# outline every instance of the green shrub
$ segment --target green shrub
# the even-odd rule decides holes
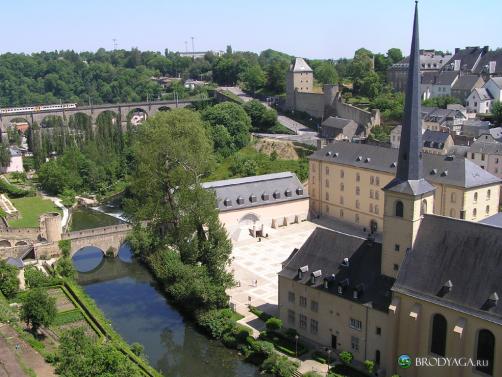
[[[279,377],[292,377],[297,370],[299,363],[291,361],[287,357],[276,354],[272,354],[262,363],[261,369],[265,371],[273,374]]]
[[[340,360],[345,363],[348,364],[350,364],[351,363],[353,359],[353,355],[352,353],[347,351],[344,351],[339,354],[339,356]]]
[[[310,371],[304,374],[303,373],[303,377],[323,377],[322,375],[314,371]]]
[[[58,283],[58,279],[52,278],[54,277],[49,276],[35,267],[34,266],[30,266],[25,269],[24,274],[26,283],[28,287],[33,288],[42,287],[46,287],[55,285]]]
[[[295,338],[296,335],[298,335],[298,333],[296,329],[292,328],[288,328],[285,332],[286,336],[287,336],[292,339]]]
[[[59,326],[84,320],[84,317],[79,309],[74,309],[67,311],[58,313],[55,318],[53,322],[53,325]]]
[[[274,345],[271,343],[267,341],[257,340],[252,343],[251,347],[252,351],[263,355],[267,357],[273,354],[274,350]]]
[[[365,368],[366,368],[369,374],[373,373],[373,371],[375,366],[375,362],[372,360],[365,360],[364,363]]]
[[[14,185],[9,183],[3,179],[0,179],[0,192],[8,194],[8,196],[14,198],[18,198],[28,196],[35,196],[35,191],[33,190],[25,190],[18,187]]]
[[[267,330],[272,331],[277,331],[281,329],[282,327],[282,322],[280,319],[273,317],[271,318],[269,318],[266,322],[266,326]]]
[[[231,309],[216,309],[199,313],[196,317],[197,324],[207,333],[212,337],[216,339],[221,339],[224,333],[229,331],[233,329],[234,324],[231,319],[232,315]]]
[[[11,265],[7,264],[5,260],[0,260],[0,291],[6,298],[10,299],[14,297],[17,293],[19,289],[19,282],[17,277],[18,273],[18,269]]]

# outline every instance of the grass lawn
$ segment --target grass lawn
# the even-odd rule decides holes
[[[56,212],[61,213],[60,209],[54,205],[52,201],[48,199],[44,199],[38,196],[33,197],[27,197],[15,199],[11,199],[11,201],[20,214],[20,219],[9,221],[9,226],[13,228],[35,228],[39,226],[39,216],[48,212]]]
[[[221,180],[240,177],[238,174],[233,174],[231,170],[232,165],[239,159],[248,159],[256,161],[258,167],[256,173],[258,175],[288,171],[296,173],[302,181],[306,179],[308,175],[308,163],[306,159],[294,160],[284,160],[278,159],[274,160],[265,154],[257,152],[252,146],[247,146],[239,151],[235,154],[226,158],[220,162],[214,172],[205,181]]]

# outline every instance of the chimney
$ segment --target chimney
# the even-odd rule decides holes
[[[495,74],[496,68],[496,61],[490,61],[489,64],[489,73],[490,75]]]

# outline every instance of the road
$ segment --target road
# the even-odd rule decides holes
[[[278,115],[278,122],[285,127],[299,135],[305,136],[304,140],[305,139],[311,140],[317,140],[317,132],[313,131],[309,128],[302,124],[290,118],[283,115]],[[242,91],[239,87],[234,86],[232,87],[219,87],[223,90],[226,90],[238,96],[245,102],[252,100],[253,98]],[[263,104],[268,107],[270,107],[267,102],[263,101],[259,101]]]

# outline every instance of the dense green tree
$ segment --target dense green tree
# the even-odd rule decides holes
[[[0,143],[0,166],[3,167],[8,167],[10,163],[10,160],[11,156],[9,146],[3,143]]]
[[[317,65],[313,68],[314,72],[314,76],[316,80],[323,84],[338,84],[338,73],[334,64],[330,61],[324,61]]]
[[[224,102],[207,109],[203,112],[203,119],[207,121],[212,126],[221,125],[225,127],[233,140],[229,146],[232,151],[240,149],[248,144],[250,140],[251,120],[242,106],[231,102]]]
[[[58,260],[55,268],[57,273],[63,277],[73,280],[76,276],[77,272],[75,268],[71,259],[71,258],[67,257],[63,257]]]
[[[394,64],[400,62],[402,59],[403,61],[403,55],[402,51],[398,48],[390,48],[387,52],[387,57],[390,61],[391,64]]]
[[[380,77],[377,73],[372,71],[368,71],[363,77],[354,80],[354,93],[358,95],[367,97],[371,99],[376,97],[382,92],[383,88],[383,84]]]
[[[498,101],[493,102],[492,113],[493,114],[495,123],[500,126],[501,124],[502,126],[502,102]]]
[[[242,73],[241,78],[245,89],[250,91],[251,93],[255,93],[259,89],[263,88],[266,83],[267,79],[265,73],[259,64],[255,64],[247,69],[246,71]]]
[[[139,377],[143,375],[132,363],[127,356],[120,352],[112,345],[106,342],[101,344],[86,335],[83,328],[76,328],[68,331],[62,335],[59,342],[58,355],[56,363],[56,371],[60,376],[83,377],[106,377],[110,376],[121,377]]]
[[[422,101],[422,105],[424,106],[437,107],[445,109],[445,107],[446,109],[448,104],[458,104],[461,102],[458,98],[450,96],[439,96],[441,97],[436,97],[427,99]]]
[[[251,100],[243,105],[244,109],[251,119],[251,122],[254,130],[262,132],[265,132],[269,130],[277,124],[277,112],[273,109],[268,108],[259,101],[257,100]]]
[[[19,272],[17,268],[11,265],[7,264],[5,260],[0,260],[0,290],[4,296],[8,298],[12,298],[17,294],[19,287],[19,282],[17,276]]]
[[[397,93],[388,91],[381,94],[374,98],[371,102],[371,108],[378,109],[380,110],[383,117],[387,120],[401,121],[404,109],[404,97],[403,93]]]
[[[27,292],[26,296],[24,297],[20,315],[21,320],[25,321],[27,325],[31,325],[32,331],[36,334],[39,327],[44,326],[49,326],[55,318],[57,312],[56,309],[56,302],[54,298],[50,297],[44,289],[40,288],[36,288]]]

